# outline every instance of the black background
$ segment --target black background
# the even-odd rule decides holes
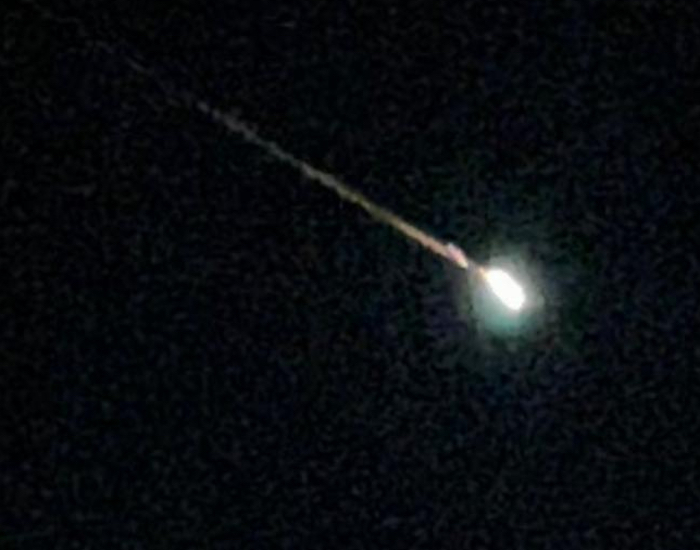
[[[694,224],[699,202],[697,151],[700,123],[698,8],[691,2],[461,2],[246,3],[234,1],[73,5],[35,0],[4,12],[2,63],[9,75],[2,97],[0,360],[0,548],[505,548],[509,549],[650,548],[687,550],[700,546],[698,348],[696,332],[699,237]],[[239,114],[266,136],[313,165],[337,175],[387,207],[485,261],[494,256],[517,257],[544,300],[520,332],[499,335],[479,316],[454,269],[246,142],[181,99],[184,94]]]

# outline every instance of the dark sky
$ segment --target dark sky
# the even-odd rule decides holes
[[[2,171],[0,194],[0,549],[276,549],[681,549],[700,548],[698,278],[700,185],[697,148],[700,135],[700,9],[692,2],[460,2],[314,2],[173,2],[167,11],[152,4],[24,1],[3,16]],[[266,136],[314,166],[335,174],[384,206],[442,238],[453,240],[481,262],[504,257],[543,298],[515,327],[498,331],[458,271],[191,108],[185,95],[237,113]]]

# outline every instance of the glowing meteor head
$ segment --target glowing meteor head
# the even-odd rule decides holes
[[[502,301],[505,306],[514,311],[519,311],[525,303],[525,295],[521,286],[505,271],[498,269],[484,269],[483,275],[488,285],[494,294]]]

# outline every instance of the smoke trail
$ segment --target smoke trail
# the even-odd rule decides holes
[[[333,175],[316,168],[283,149],[274,142],[266,139],[261,136],[252,128],[231,114],[221,112],[200,100],[194,100],[194,104],[198,109],[222,124],[229,130],[237,134],[249,142],[260,147],[273,157],[297,169],[308,178],[334,191],[341,199],[358,205],[377,221],[388,225],[432,252],[449,260],[462,268],[467,269],[473,262],[466,257],[462,250],[452,243],[444,243],[404,220],[390,211],[376,204],[359,192],[354,190]]]

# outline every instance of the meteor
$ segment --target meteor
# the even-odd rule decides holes
[[[391,227],[411,240],[466,271],[473,269],[485,282],[488,287],[503,303],[508,309],[519,311],[525,303],[525,295],[521,286],[504,270],[485,268],[468,257],[461,248],[451,242],[443,242],[412,224],[404,220],[389,210],[378,205],[331,174],[318,169],[285,150],[276,143],[263,137],[250,125],[241,120],[236,114],[216,109],[190,92],[184,91],[150,67],[128,54],[121,58],[134,71],[152,78],[163,87],[167,99],[179,105],[184,104],[199,111],[246,141],[262,149],[273,158],[296,169],[309,179],[333,191],[343,200],[358,205],[377,221]],[[55,18],[54,14],[49,14],[50,18]]]
[[[343,200],[355,204],[364,210],[377,221],[393,228],[410,240],[419,244],[428,250],[446,259],[465,271],[473,268],[494,294],[510,310],[519,311],[525,303],[525,295],[521,286],[505,271],[498,269],[489,269],[481,266],[466,255],[463,250],[453,243],[443,242],[412,224],[385,208],[378,205],[331,174],[318,169],[283,149],[276,143],[261,136],[253,128],[232,114],[215,109],[202,100],[193,101],[196,108],[248,142],[259,147],[272,157],[299,170],[307,178],[333,191]]]

